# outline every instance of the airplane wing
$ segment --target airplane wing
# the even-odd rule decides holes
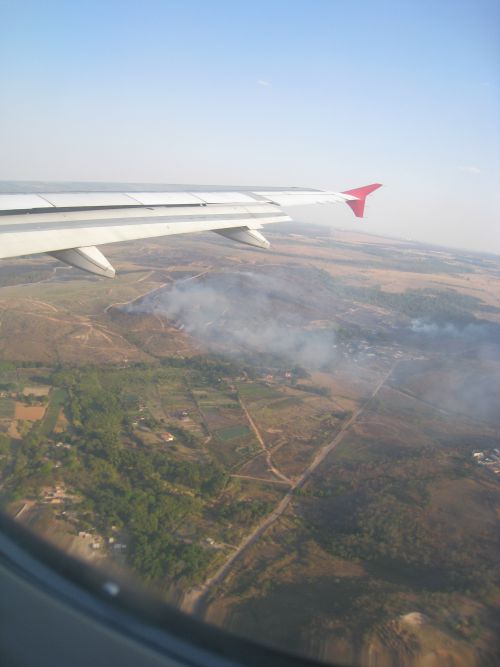
[[[0,194],[0,259],[40,253],[47,253],[66,263],[97,275],[114,278],[115,270],[96,246],[103,244],[186,233],[213,231],[235,241],[262,248],[269,248],[269,243],[259,231],[266,224],[287,221],[291,219],[280,207],[343,202],[349,205],[357,217],[363,217],[366,196],[381,185],[374,184],[342,192],[299,189],[259,191],[246,191],[91,192]]]

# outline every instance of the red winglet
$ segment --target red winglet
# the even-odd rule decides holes
[[[351,195],[358,198],[355,200],[347,200],[346,202],[350,207],[353,211],[356,217],[363,217],[365,205],[365,200],[368,195],[375,190],[382,186],[380,184],[373,184],[346,191],[341,194],[346,194]]]

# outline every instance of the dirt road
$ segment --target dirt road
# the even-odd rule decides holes
[[[270,452],[266,445],[258,427],[249,412],[241,397],[238,397],[239,403],[264,453],[268,469],[280,480],[291,485],[294,484],[292,480],[286,476],[275,466]]]
[[[151,295],[163,289],[169,285],[169,283],[163,283],[157,287],[150,289],[139,295],[134,297],[128,301],[124,302],[117,302],[110,304],[103,309],[106,314],[110,309],[122,306],[127,306],[133,304],[134,302]],[[195,275],[179,280],[175,281],[171,284],[180,284],[195,280],[209,273],[213,268],[211,265],[209,268]],[[148,276],[144,276],[135,282],[136,284],[143,281],[153,273],[151,271]]]
[[[216,572],[201,585],[194,588],[186,593],[181,605],[181,609],[186,612],[195,614],[204,617],[206,599],[211,590],[220,585],[229,573],[233,565],[247,549],[257,541],[267,529],[281,517],[288,507],[293,497],[294,491],[302,486],[333,449],[339,445],[348,431],[355,423],[390,377],[398,362],[395,362],[388,371],[377,384],[369,398],[361,405],[341,427],[339,431],[332,441],[320,449],[309,466],[295,481],[284,496],[271,513],[264,518],[242,541],[237,548],[219,568]]]

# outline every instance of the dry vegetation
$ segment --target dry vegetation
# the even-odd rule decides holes
[[[499,446],[500,364],[500,264],[498,259],[354,233],[295,225],[288,236],[278,227],[268,234],[274,245],[269,252],[237,247],[210,235],[110,247],[108,256],[122,270],[117,281],[91,279],[46,259],[5,262],[0,297],[0,358],[10,363],[0,372],[0,428],[2,493],[12,514],[52,537],[72,554],[131,565],[173,601],[235,631],[326,660],[385,665],[472,667],[496,663],[499,613],[498,531],[500,480],[472,460],[472,451]],[[193,308],[168,310],[170,296],[180,287],[193,295]],[[205,315],[199,303],[214,295],[227,307],[191,322],[190,311]],[[260,348],[252,334],[269,334],[269,321],[278,324],[276,338],[295,342],[277,347],[269,335]],[[50,382],[47,404],[29,404],[30,389]],[[60,502],[43,494],[63,481],[72,492]],[[315,345],[328,350],[304,372]],[[338,441],[318,467],[313,462],[338,437]],[[130,503],[126,508],[113,497],[112,488]],[[128,545],[123,554],[110,546],[117,541]],[[250,275],[265,277],[255,290]],[[107,408],[91,408],[93,395]]]

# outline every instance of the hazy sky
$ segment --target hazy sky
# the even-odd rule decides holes
[[[377,181],[386,186],[372,196],[366,221],[359,223],[346,206],[325,207],[312,217],[342,228],[351,225],[372,231],[500,253],[500,2],[496,0],[295,1],[291,0],[171,1],[0,1],[0,180],[67,180],[294,185],[341,190]]]

